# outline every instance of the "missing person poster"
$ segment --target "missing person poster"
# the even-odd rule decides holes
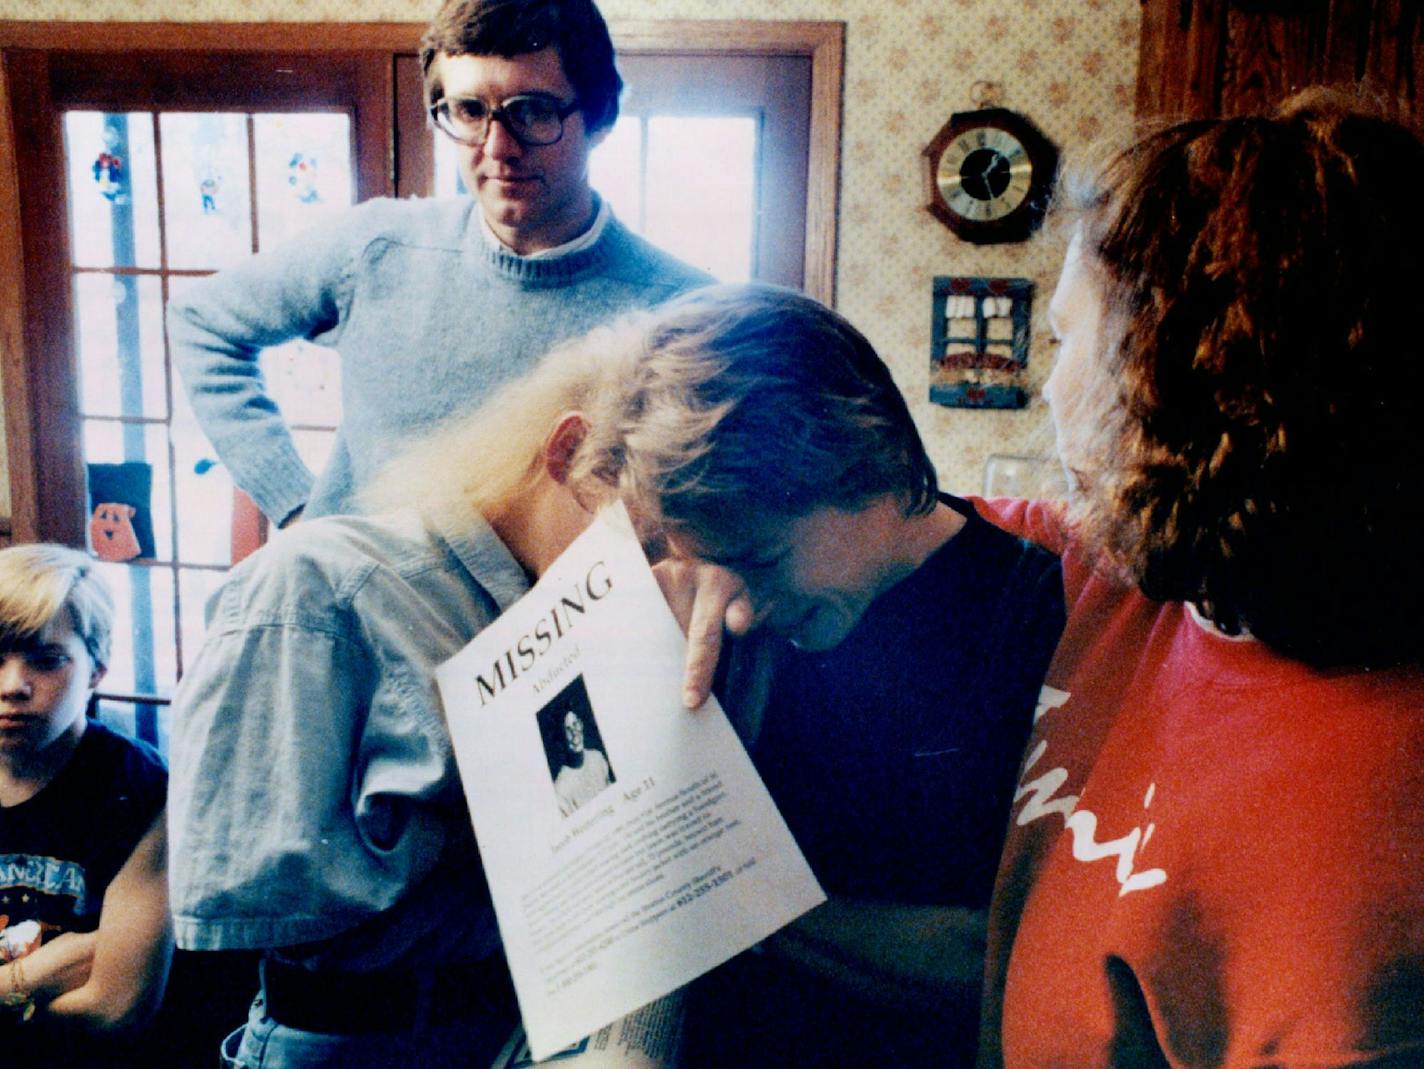
[[[440,669],[437,678],[532,1055],[542,1059],[680,987],[767,936],[824,900],[824,895],[715,698],[693,713],[681,706],[681,681],[687,644],[620,506],[605,511],[525,596]]]

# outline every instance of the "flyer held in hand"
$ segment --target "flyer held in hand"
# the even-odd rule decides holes
[[[764,938],[821,902],[825,897],[715,697],[694,713],[683,708],[680,691],[687,641],[668,606],[621,505],[603,512],[525,596],[438,670],[439,685],[530,1048],[541,1059],[669,993]]]

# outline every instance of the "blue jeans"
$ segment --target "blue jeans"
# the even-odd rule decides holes
[[[516,1021],[478,1015],[449,1021],[427,1021],[412,1030],[332,1034],[308,1031],[282,1025],[266,1014],[263,996],[259,994],[252,1004],[247,1024],[230,1034],[221,1045],[221,1065],[226,1069],[422,1069],[445,1067],[484,1069],[491,1064],[515,1027]]]

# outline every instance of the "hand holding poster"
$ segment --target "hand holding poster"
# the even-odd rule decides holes
[[[441,668],[437,678],[531,1050],[539,1059],[672,991],[755,943],[825,899],[716,699],[694,713],[682,708],[680,683],[687,645],[621,508],[606,510],[521,600]]]

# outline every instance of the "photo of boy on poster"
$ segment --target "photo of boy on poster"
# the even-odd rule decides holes
[[[562,815],[566,818],[616,780],[607,759],[582,676],[577,676],[538,712],[537,718],[554,788]]]

